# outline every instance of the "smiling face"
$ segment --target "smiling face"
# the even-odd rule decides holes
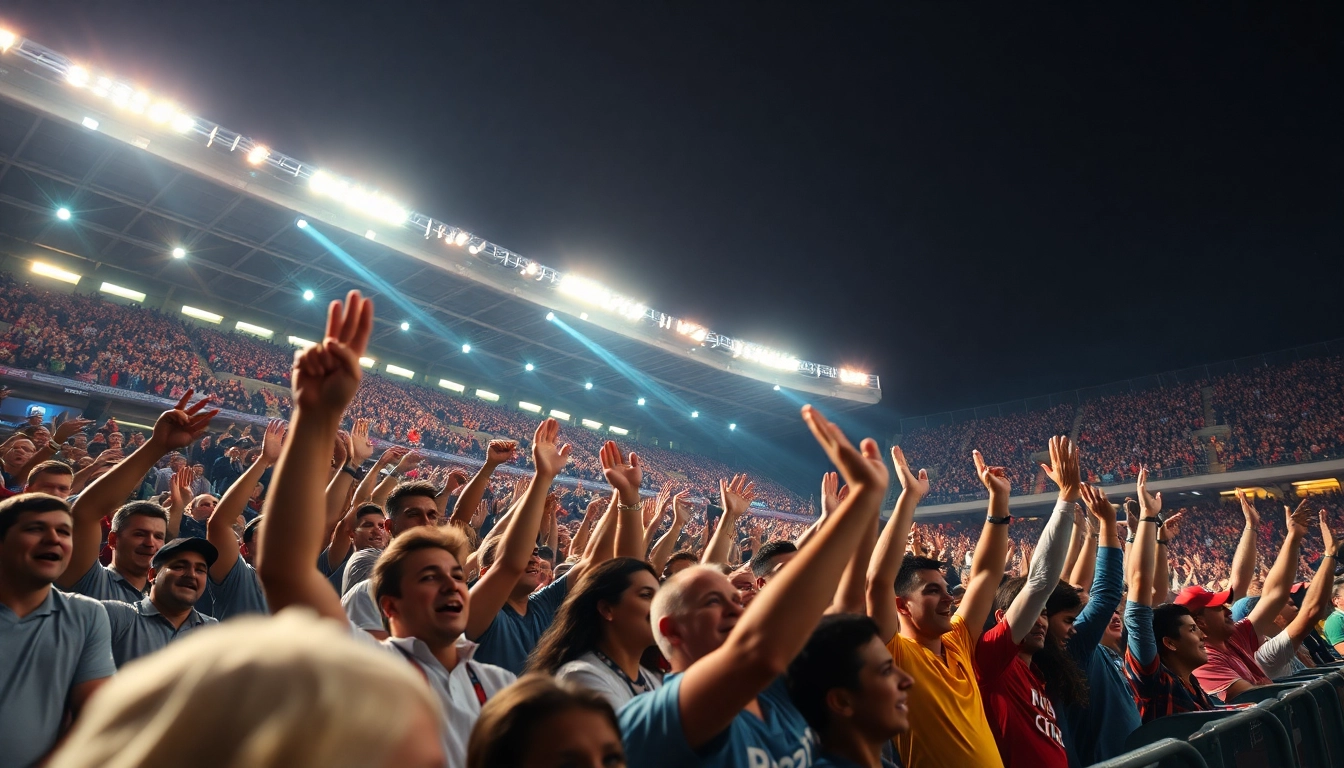
[[[165,542],[166,524],[162,518],[146,515],[136,514],[128,517],[119,531],[109,533],[108,542],[113,552],[113,565],[122,572],[136,575],[149,573],[152,559]]]
[[[187,551],[172,555],[172,559],[155,569],[151,575],[152,583],[151,600],[163,610],[176,611],[190,609],[203,595],[208,575],[208,566],[204,558],[200,553]]]
[[[44,512],[22,512],[0,542],[0,579],[27,589],[33,589],[53,583],[66,569],[71,555],[73,524],[71,514],[61,509]]]
[[[400,581],[400,597],[383,596],[379,606],[391,622],[394,636],[419,638],[431,646],[451,644],[465,631],[468,616],[469,598],[466,579],[462,567],[451,553],[440,547],[418,549],[409,553],[403,559]]]
[[[358,518],[353,534],[353,543],[356,550],[371,549],[381,549],[385,547],[388,539],[384,525],[385,521],[380,511],[361,514]]]
[[[703,569],[689,576],[686,584],[680,586],[685,590],[685,609],[677,615],[661,617],[659,629],[671,642],[679,661],[687,665],[719,648],[726,639],[742,615],[742,609],[738,593],[723,574]]]
[[[851,693],[854,699],[852,717],[859,731],[876,739],[890,739],[909,730],[908,691],[913,684],[913,677],[895,664],[890,652],[878,637],[874,637],[858,652],[862,665],[859,674],[859,689]]]
[[[916,577],[917,583],[904,595],[896,596],[896,602],[903,626],[908,622],[916,634],[925,637],[940,637],[952,630],[953,599],[948,591],[942,571],[931,569],[917,571]]]

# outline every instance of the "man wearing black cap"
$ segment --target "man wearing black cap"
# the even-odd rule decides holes
[[[216,619],[200,614],[193,607],[204,591],[210,567],[218,557],[217,549],[206,540],[197,538],[177,538],[160,548],[151,563],[149,596],[134,604],[110,600],[103,601],[111,628],[111,643],[114,660],[118,668],[130,661],[163,648],[170,642],[202,627],[217,623]]]

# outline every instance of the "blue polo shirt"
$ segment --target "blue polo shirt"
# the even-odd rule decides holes
[[[0,604],[0,757],[4,765],[33,766],[56,742],[72,688],[82,683],[112,676],[116,669],[111,649],[108,617],[102,605],[93,599],[52,589],[37,609],[20,620],[7,605]]]
[[[90,568],[68,592],[80,594],[99,601],[112,600],[127,602],[137,602],[148,594],[148,581],[144,591],[138,589],[131,584],[118,572],[112,568],[95,561]]]
[[[745,710],[738,713],[727,729],[698,749],[693,749],[686,741],[680,719],[679,691],[682,674],[665,676],[662,688],[635,697],[620,709],[618,717],[629,764],[643,768],[674,767],[693,765],[708,768],[752,768],[788,765],[794,768],[807,768],[815,763],[817,739],[791,701],[783,677],[778,678],[758,696],[764,720]]]
[[[567,595],[568,578],[567,574],[529,596],[526,615],[521,615],[508,603],[504,604],[489,627],[475,640],[479,645],[475,658],[483,663],[502,667],[517,675],[523,674],[530,652],[538,643],[543,633],[550,627],[555,614]]]
[[[240,556],[222,582],[217,583],[208,577],[205,591],[194,607],[197,611],[221,621],[237,615],[256,614],[266,615],[270,613],[261,584],[254,568]]]
[[[174,627],[159,611],[147,597],[134,604],[117,601],[103,601],[111,631],[112,654],[118,668],[135,659],[161,649],[170,642],[201,628],[217,623],[216,619],[201,614],[193,608],[180,628]]]

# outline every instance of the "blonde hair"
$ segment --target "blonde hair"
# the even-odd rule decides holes
[[[338,623],[320,619],[307,609],[288,609],[273,617],[241,618],[193,634],[122,668],[91,700],[48,768],[175,768],[184,764],[208,768],[337,768],[376,765],[402,741],[417,709],[429,712],[434,723],[442,723],[439,706],[422,677],[405,661],[353,639]]]
[[[690,582],[702,573],[712,573],[722,578],[723,574],[718,565],[708,564],[699,564],[685,569],[670,577],[662,584],[652,600],[650,608],[650,618],[655,642],[665,658],[671,659],[673,648],[671,641],[660,630],[661,619],[668,616],[676,617],[685,612],[690,600],[689,590]]]

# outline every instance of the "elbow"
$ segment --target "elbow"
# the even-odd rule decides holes
[[[744,668],[753,670],[764,679],[773,679],[782,675],[786,672],[789,664],[795,654],[789,652],[777,638],[773,641],[757,630],[733,643],[733,658],[739,659]]]

